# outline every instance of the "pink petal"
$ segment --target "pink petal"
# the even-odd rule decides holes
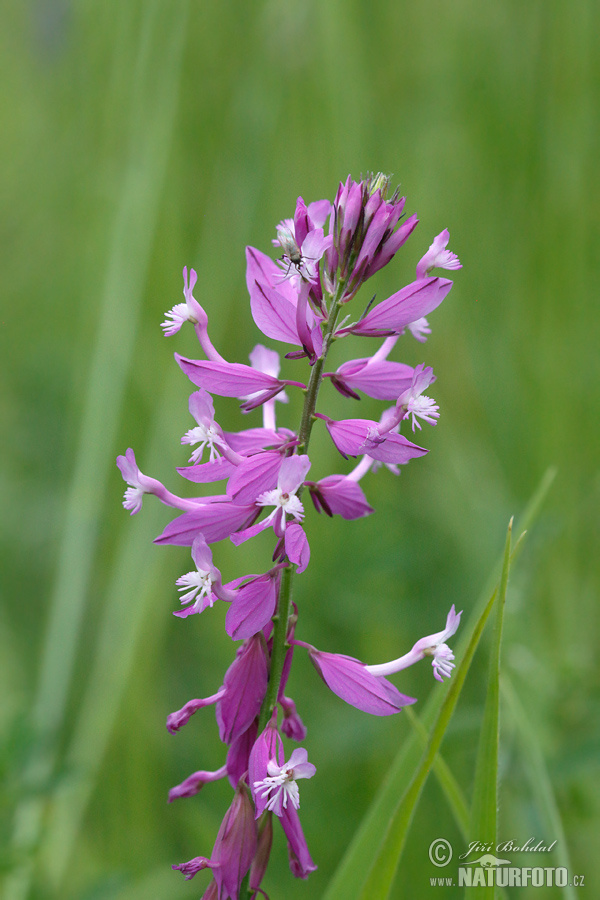
[[[226,632],[234,640],[249,638],[258,633],[272,617],[276,607],[279,579],[268,573],[245,584],[237,591],[236,595],[227,612],[226,619]]]
[[[175,353],[176,361],[193,383],[217,395],[242,398],[255,392],[270,390],[283,387],[284,383],[273,377],[243,364],[186,359]]]
[[[310,550],[309,543],[303,528],[298,523],[292,523],[285,528],[285,551],[291,562],[298,566],[297,570],[298,574],[302,573],[306,568],[310,559]]]
[[[227,498],[224,502],[212,502],[198,507],[198,511],[187,512],[172,521],[153,542],[160,544],[172,544],[182,546],[191,546],[195,537],[202,533],[207,543],[212,543],[223,539],[255,519],[257,512],[255,505],[236,505]]]
[[[209,483],[221,480],[227,478],[236,471],[236,467],[228,460],[224,457],[220,457],[216,459],[202,464],[183,467],[178,467],[177,472],[190,481],[196,483]]]
[[[412,322],[430,313],[441,303],[452,287],[452,281],[442,278],[429,278],[411,283],[400,291],[378,304],[356,325],[341,329],[339,333],[351,332],[358,335],[375,336],[383,336],[397,333]]]
[[[216,711],[221,741],[229,745],[238,736],[247,730],[259,713],[266,692],[268,679],[268,667],[265,652],[264,636],[261,634],[249,639],[238,649],[236,658],[227,671],[224,680],[225,695],[217,702]]]
[[[319,652],[313,649],[309,651],[312,662],[327,685],[334,693],[346,702],[370,714],[382,716],[396,713],[404,706],[417,701],[400,693],[392,684],[382,677],[373,675],[367,671],[365,665],[358,660],[349,656]]]
[[[266,451],[257,454],[244,460],[235,470],[228,482],[227,493],[237,504],[253,503],[261,493],[274,489],[277,484],[277,480],[283,460],[280,452]]]
[[[303,482],[310,468],[311,464],[308,456],[304,454],[287,457],[283,462],[280,471],[278,482],[278,486],[281,491],[288,494],[295,493]]]

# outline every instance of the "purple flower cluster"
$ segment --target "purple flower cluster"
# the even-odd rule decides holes
[[[233,900],[259,892],[271,848],[273,815],[279,819],[288,843],[291,871],[304,879],[315,868],[300,825],[298,780],[315,775],[304,748],[293,749],[286,762],[282,738],[303,742],[307,732],[293,702],[285,693],[295,648],[305,648],[326,685],[344,701],[368,713],[381,716],[395,713],[415,700],[400,693],[386,677],[429,655],[437,680],[451,676],[453,655],[445,642],[457,630],[461,615],[451,608],[444,630],[419,640],[408,654],[387,664],[369,666],[349,656],[323,652],[296,638],[297,608],[291,601],[292,575],[303,573],[310,561],[303,497],[307,489],[317,511],[347,519],[358,519],[373,512],[358,482],[368,471],[384,465],[391,471],[428,452],[400,433],[404,422],[421,429],[421,421],[436,425],[439,407],[425,392],[435,380],[431,367],[413,367],[388,359],[399,337],[408,331],[421,343],[431,331],[426,318],[446,297],[453,282],[431,274],[433,269],[460,269],[458,258],[447,249],[449,231],[439,234],[416,266],[416,279],[351,322],[344,311],[363,283],[390,261],[418,224],[415,216],[403,218],[405,199],[389,192],[389,179],[379,175],[340,184],[335,201],[297,202],[294,218],[279,223],[275,243],[282,255],[275,261],[255,248],[247,247],[247,283],[253,320],[267,338],[293,346],[285,359],[308,363],[308,383],[281,377],[279,353],[258,343],[250,355],[250,365],[228,362],[217,352],[208,335],[208,316],[193,295],[197,274],[184,268],[184,301],[168,312],[162,327],[166,335],[175,335],[186,321],[194,326],[205,359],[189,359],[176,354],[177,363],[195,386],[188,403],[195,424],[180,440],[192,449],[188,464],[177,471],[195,485],[227,481],[223,493],[183,499],[140,471],[131,448],[116,460],[127,487],[123,505],[133,513],[139,512],[147,492],[181,512],[156,539],[157,543],[190,546],[194,569],[176,579],[182,607],[173,614],[184,619],[221,601],[228,605],[224,626],[230,639],[241,642],[220,687],[209,697],[191,700],[167,718],[168,731],[175,734],[199,709],[213,704],[221,740],[227,748],[224,765],[215,771],[196,771],[169,792],[169,800],[195,795],[208,782],[227,777],[235,793],[210,854],[177,866],[189,879],[206,867],[213,873],[204,900]],[[237,546],[272,528],[274,545],[270,568],[224,583],[210,546],[227,538]],[[317,396],[325,378],[346,398],[360,398],[360,392],[388,403],[379,420],[352,418],[336,420],[316,410]],[[351,471],[310,481],[309,440],[314,421],[322,420],[342,458],[361,457]],[[216,421],[212,395],[239,398],[243,412],[262,407],[262,426],[227,433]],[[385,339],[372,355],[345,362],[335,371],[324,371],[330,345],[352,335]],[[297,431],[277,425],[276,404],[295,388],[305,392],[303,414]]]

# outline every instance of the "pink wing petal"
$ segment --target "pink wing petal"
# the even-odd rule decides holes
[[[309,543],[303,528],[298,523],[292,523],[285,528],[285,551],[291,562],[298,566],[297,571],[300,575],[306,568],[310,559],[310,550]]]
[[[254,505],[236,505],[227,498],[224,502],[211,502],[198,507],[198,511],[187,512],[172,521],[153,542],[160,544],[171,544],[181,546],[191,546],[195,537],[202,533],[207,543],[213,543],[223,539],[254,520],[258,512]]]
[[[283,460],[280,452],[266,451],[245,459],[236,469],[228,481],[227,494],[239,504],[253,503],[261,493],[271,490],[276,487],[279,473]]]
[[[244,364],[187,359],[175,353],[175,359],[185,373],[194,384],[220,396],[224,396],[242,398],[255,392],[271,390],[284,387],[284,383],[273,377]]]
[[[237,592],[236,597],[229,607],[226,617],[226,632],[234,640],[249,638],[258,633],[269,621],[274,613],[277,601],[278,579],[270,574],[266,574],[249,582],[241,587]]]
[[[413,282],[395,294],[378,304],[356,325],[341,329],[339,333],[351,332],[358,335],[375,336],[383,336],[397,333],[412,322],[430,313],[441,303],[451,289],[453,282],[443,278],[430,278]]]

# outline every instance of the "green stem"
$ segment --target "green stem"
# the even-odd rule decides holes
[[[289,627],[291,604],[293,576],[296,567],[289,563],[282,571],[277,610],[273,618],[273,638],[269,681],[267,691],[259,717],[259,733],[263,730],[270,718],[276,705],[287,647],[286,640]],[[340,299],[343,293],[344,284],[339,283],[331,304],[328,322],[323,338],[322,353],[313,365],[306,395],[298,434],[299,438],[298,453],[306,453],[308,449],[318,394],[321,383],[324,364],[333,336],[334,329],[342,306]],[[301,495],[302,487],[297,491],[297,496]]]

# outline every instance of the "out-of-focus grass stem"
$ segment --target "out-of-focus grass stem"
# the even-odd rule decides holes
[[[38,690],[32,713],[36,741],[26,778],[32,788],[44,788],[53,772],[57,756],[57,738],[63,723],[92,570],[98,528],[99,510],[103,502],[128,371],[131,363],[142,295],[156,222],[174,120],[183,34],[188,3],[177,4],[178,15],[169,14],[169,28],[165,28],[161,15],[162,5],[156,0],[145,5],[137,52],[136,71],[131,88],[129,140],[102,292],[96,342],[93,351],[69,493],[39,677]],[[32,854],[39,840],[45,804],[43,791],[23,801],[16,812],[14,850],[24,860],[7,884],[6,900],[20,900],[28,895],[33,869]],[[148,88],[155,82],[157,70],[162,71],[158,91]]]

